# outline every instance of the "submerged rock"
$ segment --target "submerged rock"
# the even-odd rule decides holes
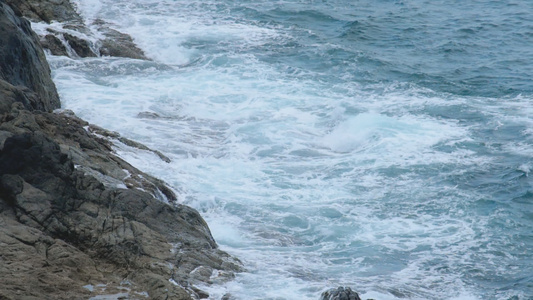
[[[348,287],[337,287],[339,288],[334,288],[329,290],[322,293],[320,300],[361,300],[361,299],[358,294],[350,288]]]

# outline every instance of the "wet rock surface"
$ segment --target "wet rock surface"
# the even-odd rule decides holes
[[[8,5],[15,9],[28,18],[34,21],[42,21],[49,23],[53,21],[74,22],[82,22],[82,19],[76,11],[74,7],[69,0],[5,0]]]
[[[194,209],[178,204],[170,205],[154,198],[150,193],[134,188],[110,188],[85,171],[76,163],[83,163],[81,159],[72,156],[83,156],[94,164],[86,168],[113,169],[117,162],[121,167],[127,164],[110,153],[106,156],[112,164],[92,161],[87,153],[98,152],[98,148],[105,147],[105,142],[90,139],[90,133],[83,134],[74,130],[78,125],[71,117],[43,112],[32,113],[15,103],[11,112],[4,115],[0,127],[2,148],[0,154],[0,178],[1,218],[8,226],[1,226],[0,236],[9,247],[0,247],[0,257],[9,258],[8,265],[17,264],[17,268],[9,268],[10,272],[0,272],[0,276],[14,273],[21,276],[36,265],[35,272],[39,271],[46,275],[63,276],[70,284],[55,280],[42,284],[42,295],[61,296],[57,292],[65,288],[69,295],[76,292],[87,294],[81,288],[87,284],[113,284],[119,288],[121,280],[131,281],[139,292],[145,291],[153,298],[189,299],[191,291],[184,289],[194,283],[211,281],[213,271],[229,274],[240,269],[238,261],[218,249],[205,222]],[[35,287],[28,287],[25,279],[15,282],[0,279],[0,295],[16,295],[17,290],[23,292],[28,288],[35,292]],[[60,256],[63,260],[49,262],[49,248],[57,244],[63,252]],[[60,273],[54,273],[50,267],[66,264]],[[22,258],[31,253],[41,255],[29,261]],[[99,271],[99,266],[106,266],[108,271]],[[79,134],[86,137],[68,137],[70,131],[73,136]],[[168,279],[173,279],[178,285],[171,284]],[[71,276],[78,271],[77,277]],[[15,235],[20,230],[21,236]],[[202,276],[197,275],[201,269]]]
[[[339,288],[334,288],[329,290],[322,293],[320,300],[361,300],[361,299],[358,294],[350,288],[348,287],[337,287]]]
[[[25,98],[22,102],[28,109],[32,109],[46,111],[50,111],[60,107],[59,97],[50,75],[50,69],[45,57],[44,53],[39,44],[39,38],[31,29],[30,23],[26,20],[17,16],[9,6],[4,3],[0,2],[0,80],[3,86],[9,85],[13,86],[7,88],[9,95],[6,94],[0,95],[5,100],[13,97],[19,99]],[[41,99],[36,102],[35,97]]]
[[[94,20],[84,20],[77,11],[75,6],[69,0],[6,0],[19,14],[34,22],[42,22],[47,23],[58,22],[62,23],[61,29],[55,27],[40,33],[42,46],[47,49],[54,55],[58,55],[74,57],[93,57],[104,56],[123,57],[137,59],[147,59],[142,50],[136,46],[132,38],[128,35],[113,28],[113,24],[110,24],[98,19]]]
[[[27,22],[0,0],[0,41],[0,67],[0,299],[86,299],[99,295],[111,295],[115,298],[144,299],[188,299],[209,297],[194,285],[220,283],[231,279],[241,268],[239,261],[218,249],[206,223],[194,209],[177,203],[177,196],[164,182],[138,170],[114,154],[112,142],[117,141],[140,151],[152,151],[164,160],[169,160],[165,156],[144,146],[81,120],[69,111],[53,113],[59,102],[44,56]],[[14,60],[16,53],[25,53]]]

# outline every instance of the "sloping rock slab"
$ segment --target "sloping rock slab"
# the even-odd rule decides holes
[[[239,261],[219,250],[205,222],[195,209],[178,204],[170,205],[156,199],[151,194],[137,189],[117,188],[106,186],[93,176],[79,169],[78,163],[84,163],[88,169],[100,163],[92,161],[90,153],[105,143],[88,133],[83,126],[67,116],[41,112],[30,113],[19,103],[15,103],[12,110],[3,116],[0,122],[0,218],[5,225],[0,227],[0,255],[2,262],[0,269],[0,297],[17,299],[21,296],[61,299],[83,298],[98,292],[82,287],[102,284],[129,295],[147,293],[150,299],[190,299],[204,293],[191,288],[194,283],[228,280],[241,269]],[[110,152],[106,156],[112,161],[121,161]],[[86,157],[75,162],[74,154]],[[196,276],[200,268],[207,276]],[[209,274],[219,274],[217,279]]]

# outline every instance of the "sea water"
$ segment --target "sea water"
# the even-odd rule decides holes
[[[79,10],[88,23],[100,18],[116,29],[130,34],[151,61],[104,57],[79,59],[48,56],[63,105],[84,119],[159,150],[173,160],[167,164],[153,154],[117,145],[115,151],[135,166],[166,181],[179,195],[179,201],[201,211],[221,249],[239,257],[247,269],[228,284],[204,287],[214,300],[229,292],[237,299],[318,299],[323,290],[343,285],[352,287],[365,299],[533,299],[533,17],[533,2],[512,0],[431,1],[423,0],[294,0],[272,1],[246,0],[75,0]]]

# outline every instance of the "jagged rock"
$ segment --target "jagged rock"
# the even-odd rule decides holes
[[[120,32],[111,28],[109,24],[101,20],[97,20],[93,23],[98,26],[99,31],[106,37],[101,41],[100,50],[100,56],[126,57],[136,59],[147,59],[143,51],[136,46],[132,38],[128,35]]]
[[[89,153],[94,155],[100,151],[110,151],[106,140],[93,136],[83,128],[88,123],[65,115],[40,112],[29,113],[20,103],[15,103],[11,112],[4,116],[0,125],[1,148],[0,155],[0,218],[23,228],[30,228],[35,233],[34,240],[39,238],[60,241],[64,254],[58,254],[54,265],[68,267],[65,272],[56,276],[70,276],[71,268],[81,268],[79,272],[86,277],[70,277],[69,282],[77,288],[67,289],[63,282],[47,282],[48,289],[36,290],[42,295],[59,299],[66,299],[74,294],[80,297],[87,292],[80,289],[84,282],[95,284],[99,281],[120,288],[118,278],[129,279],[134,285],[137,292],[146,291],[152,299],[189,299],[191,291],[200,296],[204,292],[185,289],[168,281],[171,278],[187,287],[198,282],[209,283],[214,270],[220,273],[230,274],[241,269],[238,261],[218,249],[205,222],[195,210],[187,206],[165,204],[146,192],[137,189],[107,187],[95,177],[79,168],[78,163],[82,163],[89,169],[101,163],[93,161]],[[34,289],[30,284],[25,289],[22,283],[0,280],[0,295],[12,295],[15,290],[32,295],[27,289]],[[108,168],[117,173],[126,164],[109,152],[104,156],[97,156],[104,161],[111,162]],[[29,238],[18,238],[21,244],[32,246],[26,250],[35,253],[47,245],[36,246]],[[46,255],[42,255],[34,272],[49,273]],[[33,267],[17,260],[20,270],[26,270]],[[15,269],[9,273],[22,280],[24,276]],[[76,265],[77,257],[82,257],[84,262]],[[98,269],[99,265],[107,266],[105,272]],[[94,168],[95,173],[103,169]]]
[[[119,133],[110,131],[102,128],[93,124],[89,125],[89,130],[94,133],[107,137],[111,138],[124,144],[131,147],[143,150],[152,152],[158,156],[162,160],[168,163],[172,162],[170,159],[159,151],[151,149],[144,145],[133,140],[122,137]]]
[[[36,115],[37,121],[49,135],[54,137],[60,144],[64,152],[69,154],[79,169],[97,178],[109,187],[124,185],[132,189],[140,189],[148,192],[164,201],[175,202],[177,198],[174,192],[166,186],[164,182],[138,170],[123,160],[113,155],[109,155],[112,150],[112,141],[130,141],[121,137],[118,133],[108,131],[78,118],[70,111],[53,117],[45,114]],[[145,151],[150,151],[156,154],[160,153],[132,140],[129,145]],[[168,162],[168,158],[161,154],[161,159]]]
[[[119,31],[111,28],[111,25],[101,20],[95,20],[93,24],[97,26],[99,35],[104,37],[93,45],[93,41],[65,32],[59,32],[55,31],[42,37],[41,42],[43,47],[50,50],[52,54],[69,56],[69,52],[61,41],[64,40],[74,53],[80,57],[112,56],[115,57],[126,57],[136,59],[147,59],[142,50],[137,47],[130,36]],[[50,23],[54,21],[65,23],[64,29],[76,31],[87,36],[94,36],[90,29],[85,25],[84,21],[70,1],[66,0],[7,0],[7,4],[9,4],[22,15],[33,21]]]
[[[74,52],[80,57],[95,57],[97,56],[93,51],[91,48],[90,42],[86,40],[82,39],[70,34],[64,32],[63,36]]]
[[[40,107],[42,104],[41,100],[36,93],[27,88],[23,86],[14,86],[3,80],[0,80],[0,114],[6,113],[10,111],[13,103],[18,102],[22,104],[26,109],[32,109]]]
[[[17,9],[23,15],[33,21],[39,22],[43,21],[50,24],[52,21],[71,22],[82,22],[82,20],[72,4],[67,0],[5,0],[10,6]]]
[[[334,288],[329,290],[322,293],[321,298],[320,300],[361,300],[361,299],[357,293],[350,288],[348,287],[337,287],[339,288]]]
[[[15,87],[6,88],[14,95],[11,99],[16,99],[23,100],[24,105],[30,105],[31,109],[49,111],[60,107],[59,97],[51,78],[49,65],[46,61],[44,53],[39,45],[39,39],[31,29],[29,22],[15,15],[12,9],[4,3],[0,2],[0,79]],[[32,101],[33,97],[27,91],[23,91],[19,86],[26,87],[36,94],[40,99],[40,101]]]
[[[139,299],[191,299],[195,297],[207,297],[206,293],[193,286],[198,283],[208,284],[230,280],[235,272],[241,270],[240,262],[218,248],[205,222],[194,209],[176,203],[176,195],[165,183],[138,170],[114,154],[110,139],[116,139],[146,151],[142,145],[110,133],[107,137],[91,130],[92,126],[71,113],[49,113],[59,106],[59,98],[50,77],[45,57],[28,22],[17,16],[4,2],[0,0],[0,299],[85,299],[100,295]],[[62,0],[40,0],[41,5],[46,2],[63,3]]]
[[[68,56],[68,52],[67,49],[60,39],[57,36],[53,34],[47,34],[41,39],[41,43],[42,47],[47,49],[50,50],[50,51],[52,55],[61,56]]]

